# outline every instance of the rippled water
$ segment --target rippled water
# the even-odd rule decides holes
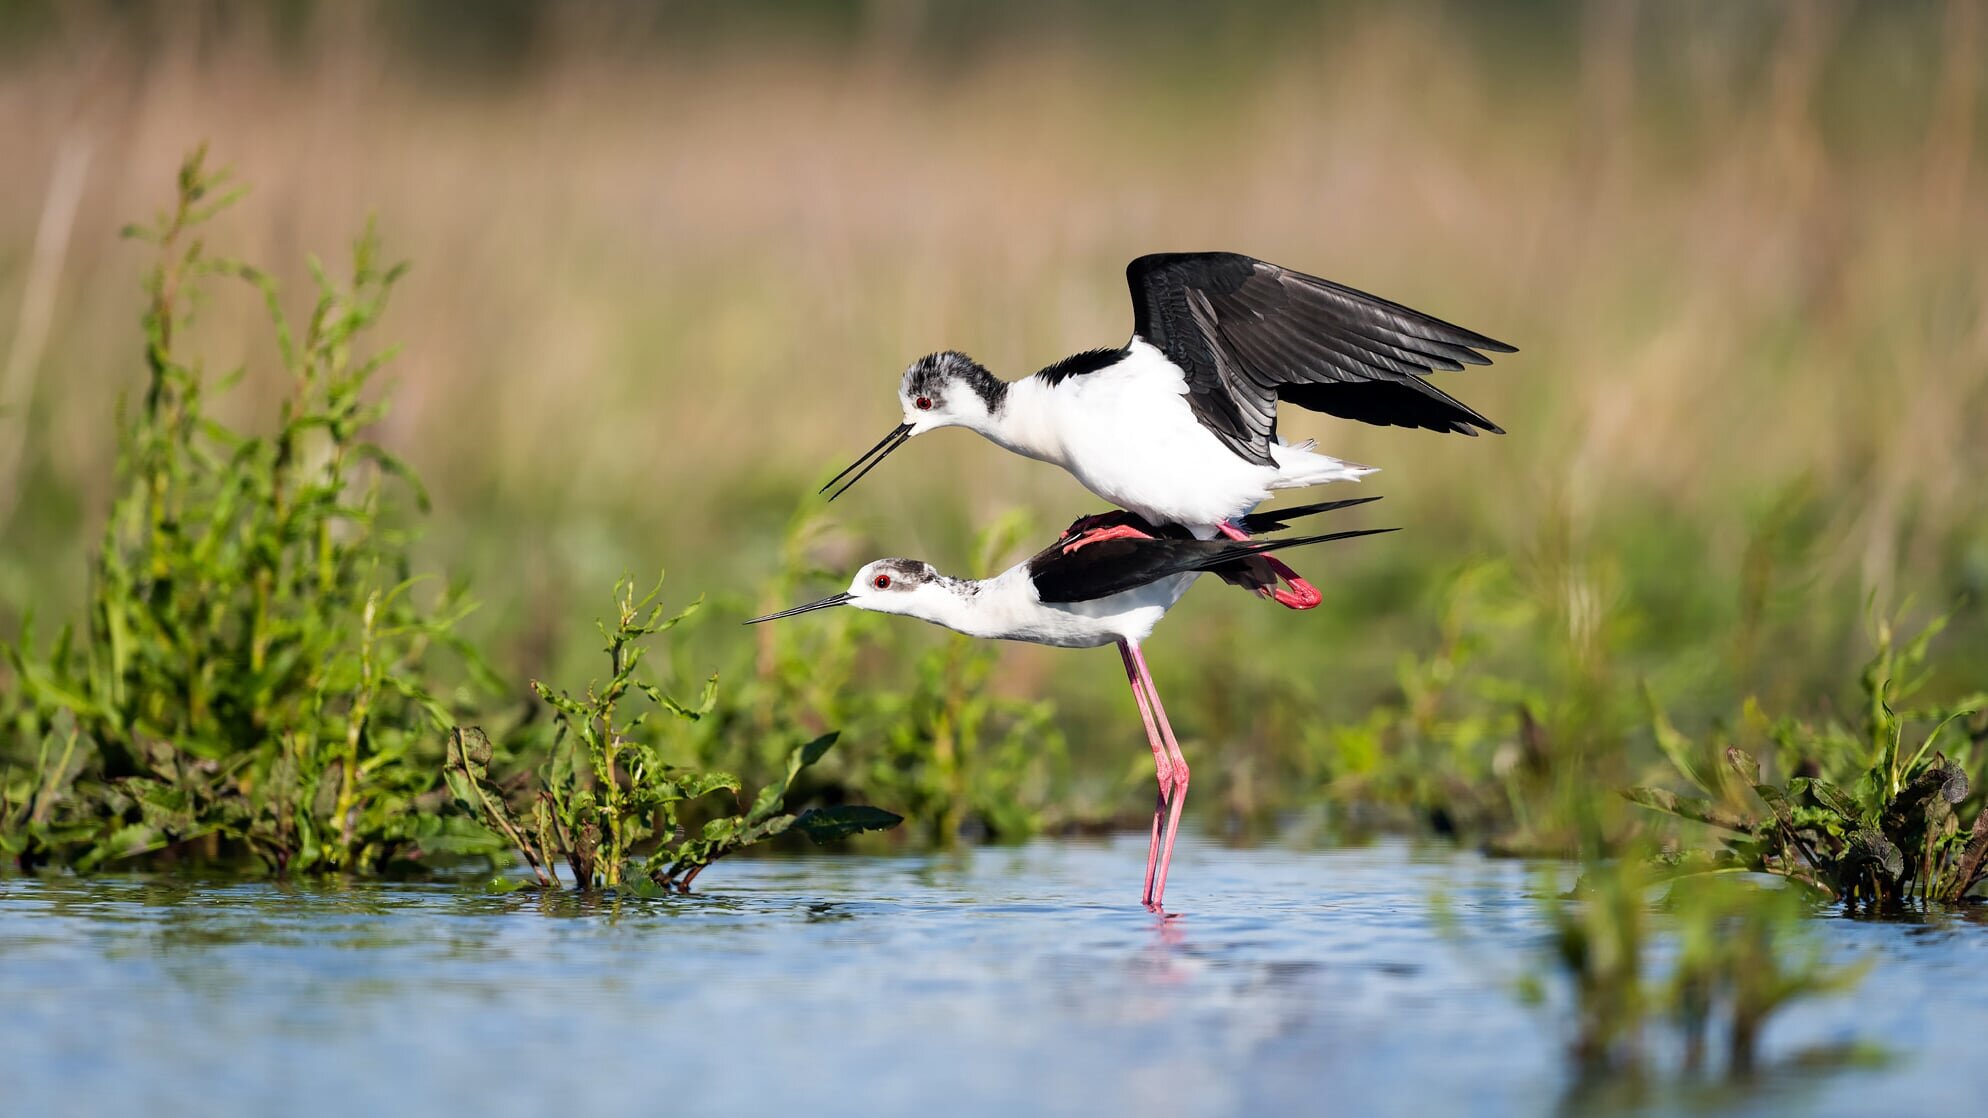
[[[1056,1113],[1060,1114],[1519,1113],[1581,1108],[1562,1059],[1564,1006],[1527,1006],[1512,994],[1544,937],[1522,865],[1392,845],[1321,852],[1220,849],[1184,839],[1170,890],[1180,915],[1163,923],[1134,905],[1144,841],[1046,843],[946,857],[762,859],[729,863],[705,876],[703,896],[595,905],[570,897],[488,896],[473,884],[300,885],[0,880],[0,1114],[712,1113]],[[1647,1110],[1891,1114],[1988,1096],[1988,928],[1963,921],[1911,926],[1821,921],[1833,953],[1874,960],[1858,992],[1791,1010],[1766,1035],[1769,1059],[1815,1044],[1876,1040],[1895,1054],[1878,1068],[1773,1075],[1741,1092],[1659,1090]],[[1440,894],[1454,922],[1446,932],[1429,902]]]

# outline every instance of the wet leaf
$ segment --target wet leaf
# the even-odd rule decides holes
[[[902,816],[870,805],[840,805],[834,807],[814,809],[801,813],[795,820],[793,826],[818,844],[864,832],[890,829],[902,822]]]

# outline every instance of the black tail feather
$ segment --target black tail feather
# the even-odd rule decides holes
[[[1297,506],[1260,513],[1254,513],[1238,518],[1234,523],[1250,536],[1286,529],[1291,521],[1305,517],[1321,514],[1380,500],[1381,496],[1377,495]]]
[[[1238,544],[1220,551],[1207,553],[1197,558],[1192,568],[1205,571],[1254,556],[1288,548],[1398,531],[1398,527],[1341,531],[1342,532]]]

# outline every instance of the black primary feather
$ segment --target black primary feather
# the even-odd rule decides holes
[[[1268,466],[1278,401],[1368,423],[1450,431],[1503,433],[1493,422],[1422,379],[1429,373],[1491,363],[1480,351],[1515,353],[1515,347],[1362,291],[1232,252],[1143,255],[1128,266],[1127,275],[1135,308],[1135,334],[1162,350],[1187,376],[1189,402],[1199,420],[1241,458]]]

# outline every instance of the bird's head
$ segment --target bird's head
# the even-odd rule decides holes
[[[976,427],[985,423],[999,406],[1007,386],[971,357],[954,350],[924,356],[908,366],[901,381],[899,394],[905,422],[912,436],[947,426]]]
[[[942,602],[948,592],[941,586],[938,571],[926,562],[900,558],[887,558],[871,562],[857,572],[847,591],[813,602],[753,619],[746,624],[755,624],[834,606],[847,605],[875,612],[907,615],[929,619],[939,615]]]
[[[821,488],[826,491],[851,473],[855,474],[829,498],[840,496],[898,447],[914,436],[944,427],[961,426],[984,431],[1004,400],[1007,385],[970,357],[954,350],[931,354],[914,361],[903,374],[899,394],[904,421],[852,465]]]

